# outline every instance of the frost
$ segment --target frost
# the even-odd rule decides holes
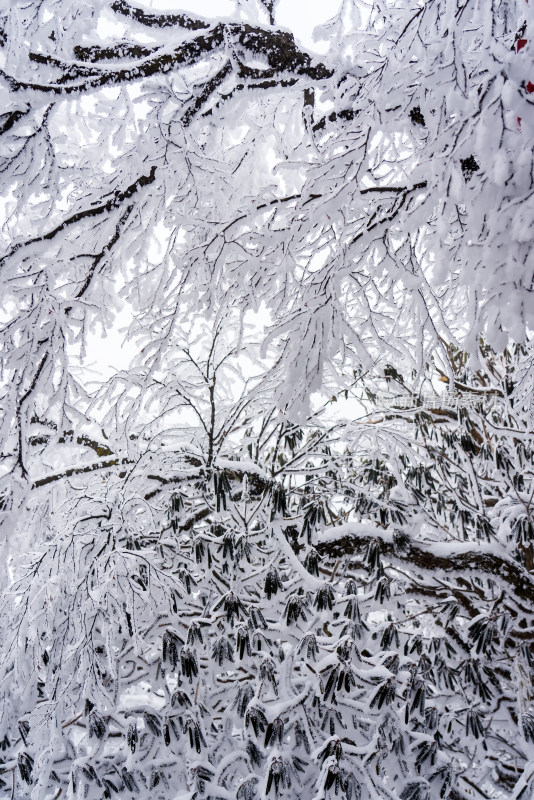
[[[288,5],[274,0],[241,0],[204,18],[193,3],[169,10],[162,1],[136,7],[125,0],[14,0],[0,13],[0,171],[2,179],[0,250],[0,520],[2,540],[0,621],[0,794],[20,800],[139,798],[406,800],[471,796],[476,787],[503,800],[524,798],[532,786],[534,491],[533,220],[532,3],[446,0],[342,0],[316,34],[323,54],[302,45],[313,11],[302,5],[299,31],[281,27]]]

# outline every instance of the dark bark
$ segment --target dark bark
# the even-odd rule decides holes
[[[478,574],[497,583],[506,583],[518,599],[530,603],[534,602],[534,578],[518,563],[509,558],[491,553],[477,551],[476,542],[469,551],[448,556],[440,555],[432,551],[432,544],[418,543],[411,541],[399,550],[393,541],[385,540],[378,529],[375,535],[365,534],[346,534],[333,541],[319,542],[315,547],[321,556],[331,558],[353,555],[364,550],[371,543],[379,543],[382,555],[393,564],[400,564],[406,569],[423,571],[434,577],[442,573],[450,573],[454,575],[471,574]]]
[[[0,259],[0,267],[10,258],[20,250],[33,244],[54,239],[59,234],[71,226],[87,218],[95,217],[110,212],[122,204],[125,200],[129,199],[141,188],[152,183],[155,179],[156,173],[156,169],[153,165],[148,175],[140,177],[124,190],[116,190],[105,202],[100,205],[91,207],[74,213],[53,229],[46,233],[15,245],[9,252]]]
[[[29,53],[30,60],[49,66],[60,73],[55,81],[47,84],[25,82],[0,71],[13,91],[28,90],[59,94],[81,92],[107,85],[114,85],[137,80],[191,65],[229,46],[240,61],[246,61],[248,56],[265,58],[267,66],[265,70],[251,69],[240,63],[240,77],[246,80],[254,80],[257,87],[268,88],[277,84],[280,76],[305,77],[318,81],[331,77],[335,71],[320,62],[315,62],[308,54],[297,47],[293,35],[289,32],[232,23],[211,25],[204,21],[194,20],[184,15],[151,15],[118,0],[113,5],[114,10],[145,25],[162,28],[173,26],[204,32],[184,42],[170,52],[121,42],[112,47],[100,48],[96,46],[75,48],[75,54],[80,60],[94,63],[112,60],[144,60],[119,68],[102,70],[85,64],[64,62],[49,54]]]
[[[85,61],[93,63],[100,61],[107,61],[125,59],[132,59],[132,60],[149,57],[155,53],[159,48],[155,47],[147,47],[137,44],[123,42],[117,45],[105,48],[100,47],[96,45],[87,47],[77,45],[74,48],[74,54],[79,61]]]
[[[122,465],[132,463],[132,460],[128,458],[121,458],[117,457],[112,459],[91,464],[80,467],[75,467],[69,468],[62,472],[46,476],[37,480],[32,483],[32,490],[43,486],[72,476],[110,468],[118,465]]]
[[[8,113],[0,115],[0,135],[4,134],[12,128],[17,121],[29,113],[31,107],[27,107],[24,109],[19,109],[15,111]]]
[[[162,28],[171,27],[181,27],[188,30],[193,30],[206,29],[210,27],[210,23],[204,20],[194,19],[185,14],[147,14],[144,10],[136,8],[132,6],[123,0],[116,0],[112,3],[111,7],[114,12],[130,18],[143,25],[150,27]]]

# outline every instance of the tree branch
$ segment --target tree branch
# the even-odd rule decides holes
[[[319,62],[315,64],[309,54],[302,51],[297,47],[293,35],[288,32],[231,23],[226,25],[218,23],[207,32],[186,41],[170,52],[159,49],[151,59],[154,50],[128,46],[121,43],[112,48],[101,49],[96,47],[74,50],[77,55],[91,57],[93,61],[149,56],[146,60],[117,69],[93,69],[84,64],[64,62],[48,54],[30,53],[30,60],[61,70],[62,74],[57,82],[49,84],[35,84],[22,81],[0,70],[13,91],[28,90],[59,94],[80,92],[110,84],[127,83],[161,73],[165,73],[177,66],[185,67],[201,61],[207,54],[211,55],[229,44],[240,52],[262,57],[267,61],[268,69],[251,71],[257,80],[260,76],[269,83],[264,88],[269,87],[275,76],[286,73],[295,76],[304,76],[316,80],[326,79],[334,75],[334,70]],[[127,16],[134,16],[138,9],[131,9]],[[173,19],[177,15],[164,15],[164,19]],[[145,19],[154,17],[139,12]],[[77,83],[67,83],[80,78],[84,79]],[[120,0],[119,5],[127,7]]]
[[[124,190],[117,190],[113,194],[106,202],[99,206],[88,208],[73,214],[49,232],[17,244],[7,253],[0,260],[0,267],[19,250],[40,242],[52,240],[56,235],[60,233],[68,227],[84,219],[94,217],[106,213],[117,207],[125,200],[133,196],[138,189],[150,184],[155,180],[156,171],[156,167],[153,166],[148,176],[142,176]]]
[[[60,61],[53,57],[46,55],[41,58],[41,63],[46,63],[55,68],[61,68],[65,74],[69,74],[69,80],[86,77],[83,82],[72,84],[62,84],[63,75],[56,84],[36,84],[20,81],[0,70],[0,74],[6,79],[13,91],[28,90],[59,94],[67,94],[89,90],[111,84],[127,83],[161,73],[169,72],[175,66],[188,66],[201,60],[205,54],[217,51],[225,42],[224,34],[225,28],[221,23],[211,29],[210,35],[196,37],[170,52],[163,52],[151,59],[116,70],[106,69],[88,77],[84,74],[87,68],[84,64],[78,73],[75,65]]]
[[[29,52],[29,61],[54,67],[61,70],[63,74],[58,81],[59,84],[82,77],[101,76],[102,72],[98,68],[64,62],[48,54]]]
[[[224,65],[204,86],[201,92],[196,96],[191,104],[182,116],[182,123],[187,127],[205,102],[209,99],[210,95],[221,85],[232,70],[232,64],[228,60]]]
[[[24,404],[34,390],[38,382],[40,376],[48,360],[49,353],[47,351],[42,357],[30,384],[27,389],[18,401],[16,411],[16,415],[18,434],[18,453],[17,462],[21,470],[23,477],[26,477],[27,471],[24,464],[23,453],[22,424],[22,412]]]
[[[391,211],[375,220],[376,214],[370,219],[364,229],[353,237],[349,244],[353,245],[366,234],[383,223],[392,221],[404,206],[408,197],[411,193],[427,187],[427,181],[421,181],[410,188],[406,187],[401,188],[397,187],[372,187],[362,190],[361,193],[378,192],[392,192],[396,194],[398,199],[395,203]]]
[[[141,24],[150,27],[164,28],[169,27],[181,27],[185,29],[192,30],[206,29],[210,27],[210,23],[204,20],[194,19],[185,14],[147,14],[144,10],[133,7],[123,0],[116,0],[112,3],[111,8],[114,12],[135,20]]]
[[[114,46],[103,48],[96,45],[86,47],[79,45],[74,46],[74,54],[78,60],[94,63],[99,61],[103,61],[123,59],[138,59],[148,57],[152,55],[160,49],[159,46],[147,47],[137,44],[123,42]]]
[[[338,120],[345,121],[351,121],[360,113],[360,109],[344,109],[338,112],[332,112],[327,116],[323,117],[312,126],[312,130],[315,132],[319,130],[323,130],[325,127],[327,122],[334,122]]]
[[[260,0],[260,1],[266,10],[268,14],[269,18],[269,24],[275,26],[274,9],[274,0]]]
[[[129,204],[118,221],[113,234],[110,240],[106,244],[102,251],[96,255],[81,287],[75,295],[76,299],[81,299],[88,289],[91,283],[99,264],[110,251],[119,239],[122,228],[125,222],[126,222],[135,206],[134,204]],[[66,315],[70,312],[71,308],[65,308]]]
[[[32,490],[53,482],[76,475],[93,472],[98,470],[105,469],[115,466],[133,463],[132,459],[126,457],[120,458],[116,458],[105,461],[98,462],[80,467],[72,467],[62,472],[46,476],[35,480],[32,485]]]
[[[397,547],[392,533],[367,525],[348,523],[324,532],[315,548],[321,555],[331,558],[337,558],[344,555],[351,555],[366,548],[370,544],[379,543],[381,554],[393,564],[400,564],[406,569],[415,569],[424,571],[433,577],[443,572],[458,575],[469,573],[481,574],[494,582],[504,582],[511,587],[517,598],[530,602],[534,596],[534,577],[510,557],[493,552],[490,546],[473,543],[426,543],[410,541]]]
[[[29,106],[24,109],[18,109],[12,112],[7,113],[0,115],[0,135],[4,134],[12,128],[18,120],[27,115],[31,111],[31,107]]]
[[[76,442],[77,444],[91,448],[100,457],[111,455],[113,455],[113,451],[106,445],[91,438],[84,434],[78,437],[74,440],[74,430],[68,430],[58,440],[59,443]]]

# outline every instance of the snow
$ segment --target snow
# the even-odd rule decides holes
[[[476,786],[509,800],[532,786],[532,544],[534,355],[529,330],[533,316],[532,100],[528,90],[532,9],[521,0],[500,10],[492,3],[397,0],[373,7],[358,0],[304,5],[281,0],[272,4],[277,25],[267,26],[269,0],[244,0],[228,5],[145,2],[143,10],[203,13],[200,27],[150,25],[134,20],[109,1],[17,0],[3,8],[0,108],[0,526],[3,539],[0,668],[0,742],[8,794],[20,800],[102,796],[138,792],[141,800],[207,797],[310,798],[421,800],[448,793],[448,779],[460,795]],[[121,49],[143,41],[158,47],[157,54],[121,56]],[[335,545],[340,538],[366,543],[352,558]],[[78,45],[111,48],[86,65]],[[323,23],[310,45],[313,21]]]

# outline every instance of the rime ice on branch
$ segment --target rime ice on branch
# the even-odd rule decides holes
[[[0,792],[18,800],[141,798],[421,800],[491,796],[527,800],[534,779],[533,633],[534,559],[531,323],[534,265],[532,8],[524,0],[481,3],[458,0],[347,0],[318,33],[329,49],[318,57],[278,24],[276,0],[236,0],[235,14],[223,19],[200,18],[175,8],[161,13],[120,0],[16,0],[0,12],[0,168],[2,188],[0,247],[0,523],[3,538],[0,673]],[[125,337],[137,351],[134,363],[94,389],[81,365],[96,336],[113,333],[121,309],[132,319]]]

